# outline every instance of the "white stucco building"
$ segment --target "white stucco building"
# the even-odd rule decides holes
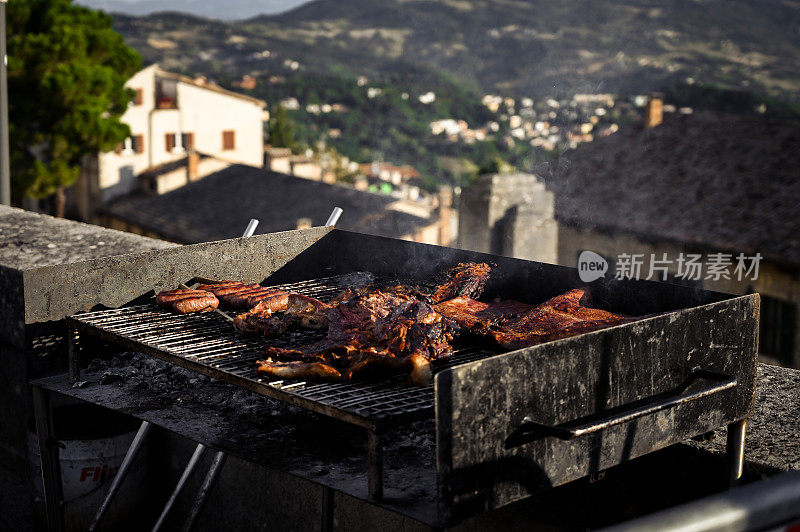
[[[195,79],[161,70],[158,65],[152,65],[135,74],[125,85],[138,93],[121,118],[131,128],[131,135],[113,151],[86,158],[82,173],[71,194],[71,208],[77,216],[90,221],[97,207],[116,197],[142,188],[144,176],[157,174],[157,178],[144,186],[154,192],[161,193],[234,163],[262,167],[264,151],[263,128],[268,115],[263,101],[224,89],[201,78]]]

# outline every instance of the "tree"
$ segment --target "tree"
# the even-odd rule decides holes
[[[7,11],[9,111],[12,179],[12,196],[18,205],[24,197],[43,198],[55,194],[55,215],[64,216],[64,189],[74,183],[79,174],[83,155],[111,150],[131,134],[128,126],[120,121],[120,117],[136,93],[124,87],[125,81],[141,67],[141,56],[125,44],[122,36],[113,30],[111,19],[107,14],[71,4],[71,0],[10,0]]]
[[[269,136],[270,144],[274,147],[295,148],[295,125],[287,115],[283,106],[279,104],[275,112],[271,118],[269,126]]]

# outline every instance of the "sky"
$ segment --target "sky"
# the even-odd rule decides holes
[[[133,15],[143,15],[154,12],[163,11],[179,11],[216,19],[230,20],[248,18],[262,14],[273,14],[288,10],[308,2],[308,0],[229,0],[222,2],[218,0],[76,0],[77,4],[104,10],[108,12],[118,12]]]

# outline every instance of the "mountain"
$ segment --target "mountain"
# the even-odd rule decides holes
[[[279,13],[294,8],[309,0],[260,0],[255,2],[251,0],[227,0],[222,10],[218,0],[78,0],[77,4],[110,12],[139,16],[158,12],[173,11],[192,13],[199,16],[224,20],[233,20],[250,18],[263,14],[270,14]]]
[[[578,92],[648,92],[688,81],[708,86],[741,88],[798,104],[800,97],[800,2],[793,0],[605,0],[585,1],[459,0],[317,0],[283,13],[232,22],[220,22],[174,13],[134,17],[115,14],[115,26],[148,61],[159,61],[165,68],[216,75],[275,75],[298,69],[354,77],[386,78],[409,64],[449,75],[479,89],[513,95],[549,95],[557,97]]]

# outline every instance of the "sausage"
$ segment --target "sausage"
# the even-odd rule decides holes
[[[207,296],[191,297],[177,301],[172,304],[172,309],[180,313],[187,313],[209,311],[217,307],[219,303],[218,299],[213,294],[207,293]]]
[[[222,296],[222,301],[227,305],[237,308],[248,308],[248,299],[254,296],[270,294],[272,292],[259,285],[257,288],[232,294],[227,294]]]
[[[209,295],[209,292],[201,290],[183,289],[178,289],[174,290],[169,290],[160,292],[156,296],[156,303],[160,306],[169,307],[171,303],[190,297],[199,297]]]
[[[286,310],[288,303],[288,293],[277,290],[266,290],[265,292],[250,296],[247,300],[247,306],[250,308],[260,305],[265,308],[269,308],[270,311],[274,312]]]
[[[227,285],[220,287],[216,285],[202,285],[198,286],[198,289],[206,290],[218,297],[222,297],[229,294],[233,294],[248,290],[263,288],[257,284],[234,283],[234,284]]]

